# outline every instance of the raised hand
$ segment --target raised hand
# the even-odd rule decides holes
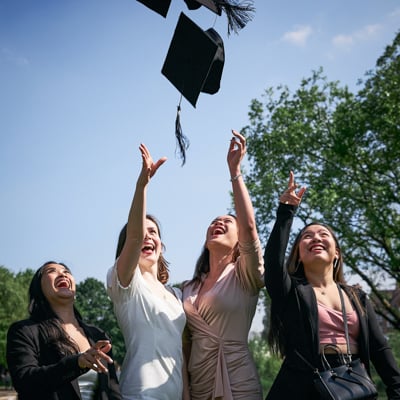
[[[306,190],[306,187],[302,187],[296,192],[297,189],[299,185],[298,186],[295,182],[294,175],[293,171],[290,171],[288,187],[285,192],[283,192],[279,199],[280,203],[294,205],[292,206],[297,206],[299,205]]]
[[[151,155],[148,149],[144,144],[140,144],[139,149],[141,153],[142,157],[142,169],[140,175],[140,180],[146,185],[154,175],[158,169],[168,158],[164,157],[160,158],[156,163],[154,163]]]
[[[240,164],[246,152],[246,141],[243,135],[232,129],[233,136],[231,140],[227,157],[228,164],[231,174],[235,174],[235,177],[240,171]]]

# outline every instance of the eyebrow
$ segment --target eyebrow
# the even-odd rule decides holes
[[[307,234],[313,234],[322,232],[330,234],[332,233],[326,228],[323,227],[317,231],[305,230],[307,231],[302,232],[301,236],[302,235]]]
[[[56,266],[52,265],[53,266],[47,265],[48,266],[44,267],[43,272],[47,272],[52,270],[56,270],[57,268]],[[71,273],[71,270],[67,267],[60,265],[62,268],[60,268],[61,270],[66,271],[69,273]]]

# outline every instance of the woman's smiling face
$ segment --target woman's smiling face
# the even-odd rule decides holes
[[[147,218],[146,221],[146,234],[144,239],[142,248],[141,253],[141,262],[145,263],[149,261],[153,264],[157,262],[159,257],[161,253],[162,247],[161,240],[159,232],[158,227],[152,220]]]
[[[338,256],[338,251],[334,237],[328,229],[322,225],[309,225],[302,233],[299,242],[299,258],[302,262],[305,268],[310,265],[315,264],[333,264],[334,259]]]
[[[212,221],[207,230],[207,244],[211,245],[213,242],[223,244],[228,247],[233,248],[236,244],[238,240],[238,228],[236,218],[230,215],[224,215],[216,218]]]
[[[74,278],[71,273],[69,269],[63,265],[55,263],[50,263],[44,267],[42,274],[41,283],[42,290],[44,295],[51,305],[57,299],[74,299],[75,294],[76,290],[76,286]]]

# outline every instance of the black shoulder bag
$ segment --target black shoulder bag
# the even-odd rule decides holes
[[[377,399],[378,393],[375,385],[370,378],[364,365],[360,359],[352,360],[352,356],[350,348],[347,319],[344,303],[343,293],[339,285],[338,286],[341,303],[347,347],[347,353],[346,358],[337,346],[333,344],[329,344],[324,347],[322,354],[322,362],[325,370],[321,371],[314,367],[296,350],[296,354],[314,371],[314,386],[320,396],[320,400],[358,400]],[[325,348],[333,348],[338,354],[343,364],[336,367],[331,367],[325,355]]]

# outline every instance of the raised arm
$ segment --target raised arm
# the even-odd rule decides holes
[[[231,140],[227,157],[228,165],[231,177],[232,186],[235,209],[239,228],[239,241],[242,243],[247,243],[256,240],[258,236],[254,212],[253,206],[246,186],[241,173],[241,162],[246,152],[246,140],[241,134],[233,130],[231,131],[234,136]]]
[[[298,207],[305,192],[306,188],[302,187],[296,195],[296,186],[293,171],[290,171],[288,187],[282,194],[279,199],[279,206],[277,212],[277,218],[268,239],[264,255],[264,263],[266,271],[264,276],[266,287],[270,296],[273,300],[277,300],[288,293],[290,289],[291,281],[285,267],[285,255],[291,228],[296,209]]]
[[[117,266],[118,276],[119,280],[123,286],[127,286],[131,280],[138,263],[145,235],[146,203],[147,185],[158,169],[168,158],[162,157],[155,164],[149,151],[144,144],[140,144],[139,148],[142,158],[142,168],[137,181],[134,195],[129,213],[127,227],[126,240],[118,260]]]

